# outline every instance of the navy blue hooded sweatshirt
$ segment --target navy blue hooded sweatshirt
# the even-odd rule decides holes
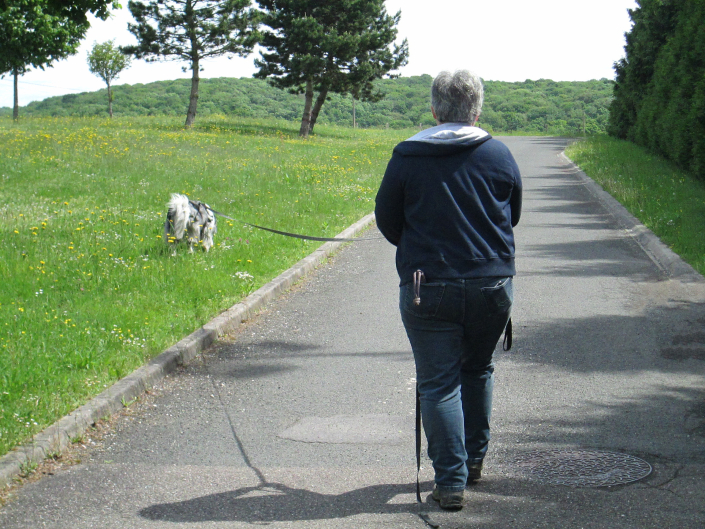
[[[422,269],[428,280],[470,278],[515,275],[514,255],[515,251],[513,228],[519,222],[522,198],[522,185],[519,169],[508,148],[482,129],[459,123],[448,123],[425,130],[396,146],[377,195],[375,213],[378,227],[387,240],[397,247],[396,264],[402,285],[411,281],[414,271]]]

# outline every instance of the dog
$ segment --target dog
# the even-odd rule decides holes
[[[185,195],[179,194],[172,194],[168,206],[168,211],[164,229],[166,243],[176,245],[186,236],[189,252],[193,253],[195,245],[200,243],[207,253],[214,244],[213,238],[217,231],[217,225],[216,218],[211,208],[203,202],[191,200]]]

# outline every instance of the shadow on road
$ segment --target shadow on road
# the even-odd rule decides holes
[[[232,491],[208,495],[185,501],[153,505],[139,511],[140,516],[148,519],[180,523],[237,521],[252,523],[331,519],[342,518],[366,513],[387,514],[413,512],[416,502],[398,503],[388,503],[400,494],[415,495],[415,484],[387,484],[370,486],[339,494],[323,494],[299,488],[294,488],[278,483],[265,483],[256,487],[247,487]],[[432,485],[429,481],[422,485],[422,489],[425,493],[430,492]]]

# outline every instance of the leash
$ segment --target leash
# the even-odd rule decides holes
[[[423,504],[420,492],[420,476],[419,478],[421,463],[421,420],[420,397],[419,387],[417,382],[416,387],[416,408],[415,431],[415,438],[416,460],[417,465],[416,484],[416,493],[417,503]]]
[[[366,238],[360,238],[320,237],[294,233],[282,231],[254,224],[250,223],[234,218],[208,207],[209,210],[216,215],[226,218],[235,222],[241,223],[251,227],[277,234],[300,239],[325,242],[351,242],[375,240],[380,240],[380,237]]]
[[[421,448],[421,434],[422,428],[421,413],[420,392],[417,382],[416,387],[416,408],[415,431],[415,442],[417,470],[416,479],[416,498],[419,509],[418,516],[422,520],[430,527],[434,529],[439,529],[441,526],[430,517],[428,513],[421,510],[424,506],[421,496],[420,487]]]
[[[511,349],[513,340],[512,323],[512,319],[510,317],[505,328],[504,334],[503,345],[503,350],[508,351]]]

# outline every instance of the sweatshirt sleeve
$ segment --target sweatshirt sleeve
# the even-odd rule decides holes
[[[385,238],[392,244],[396,246],[399,244],[404,224],[404,189],[399,169],[400,167],[400,155],[394,153],[388,165],[384,176],[376,197],[375,215],[378,228]]]

